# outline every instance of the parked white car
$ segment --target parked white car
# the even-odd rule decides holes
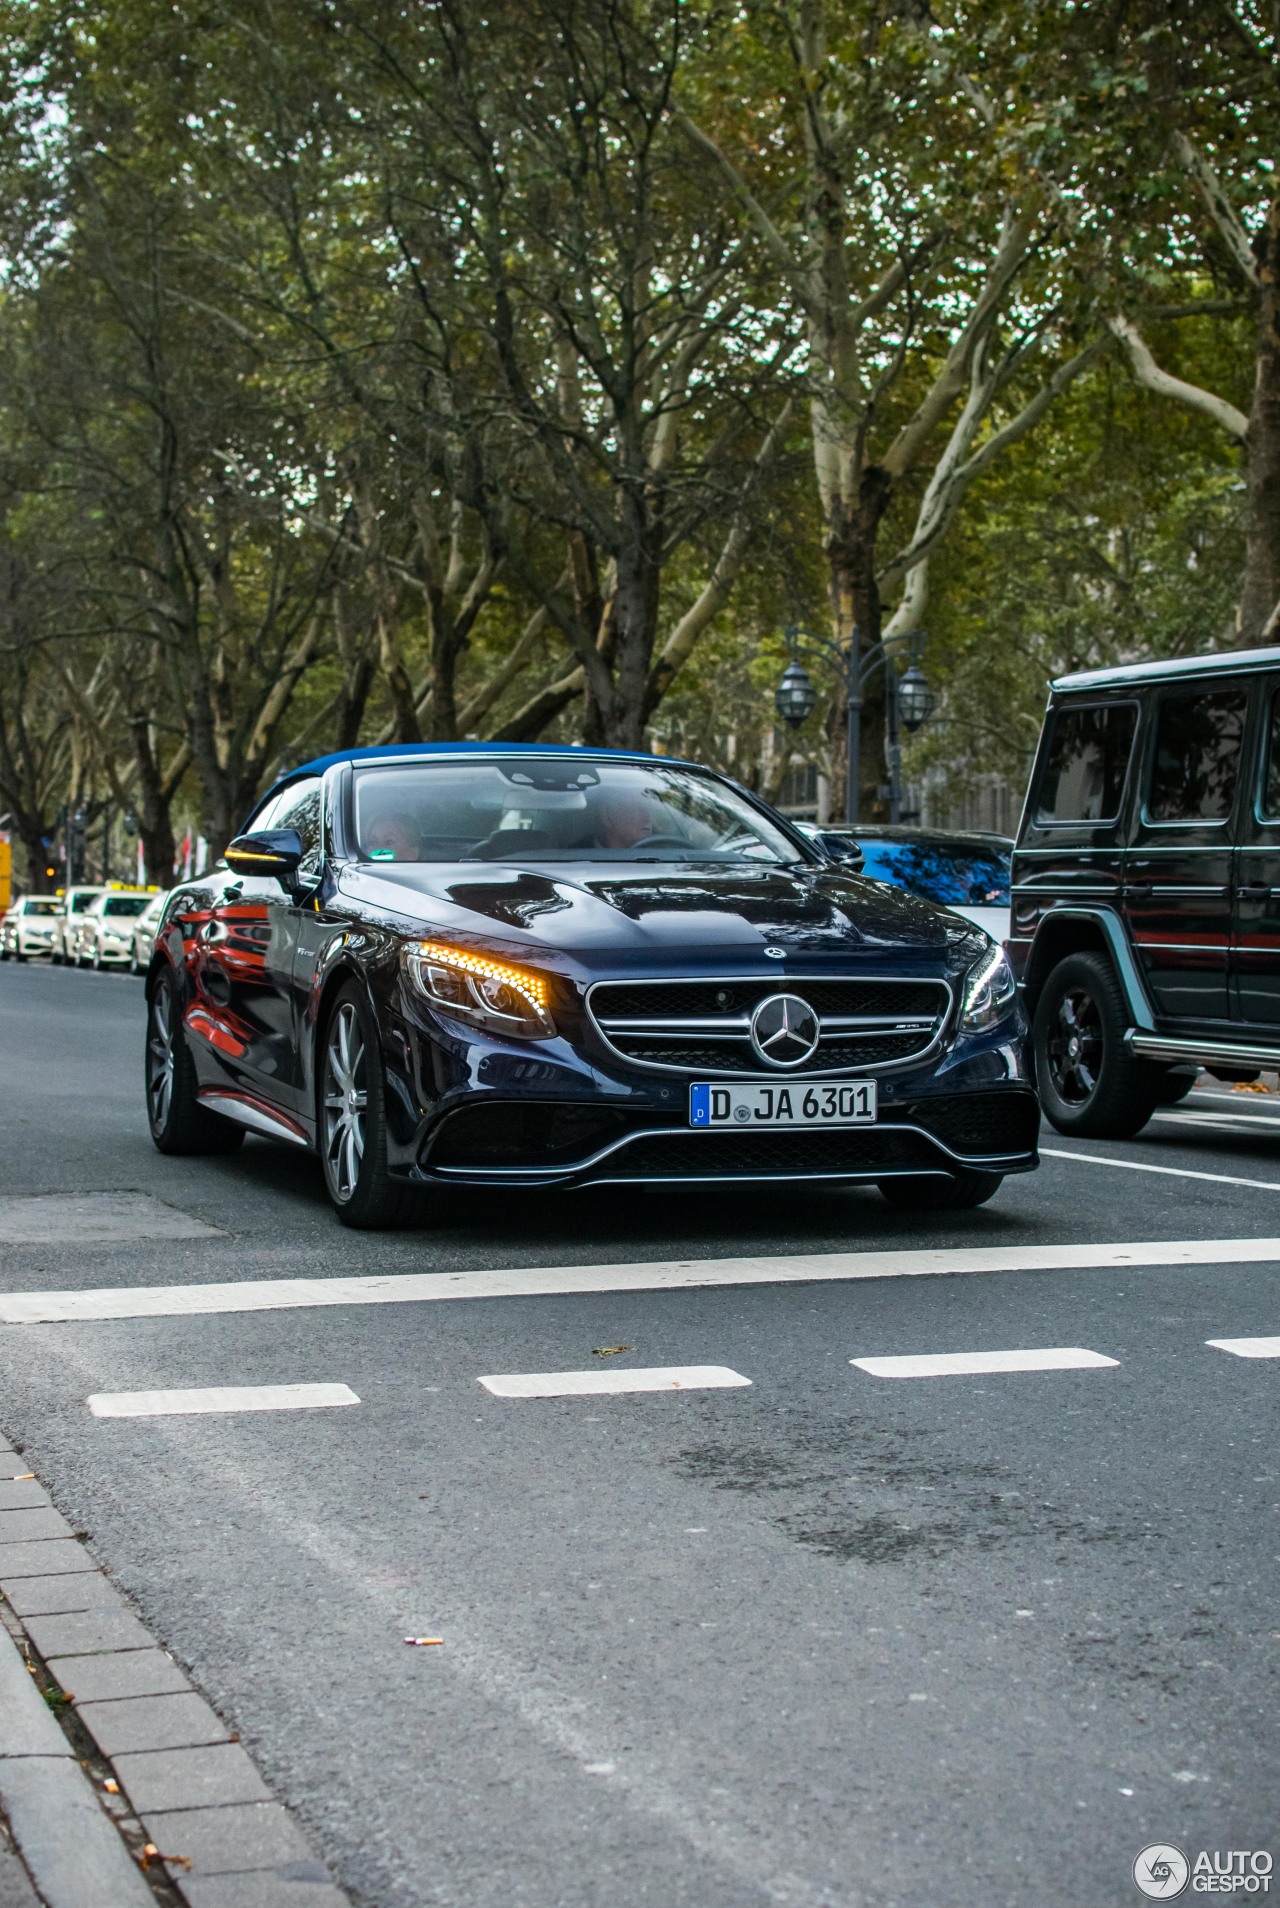
[[[133,923],[131,956],[129,963],[129,973],[136,975],[145,973],[149,967],[154,944],[156,931],[169,891],[165,890],[151,895],[146,907]]]
[[[134,926],[153,898],[145,890],[133,891],[112,889],[100,894],[83,915],[75,948],[77,965],[90,964],[96,972],[110,966],[127,966],[132,959]]]
[[[76,959],[76,945],[86,912],[95,900],[106,891],[102,885],[90,886],[85,885],[70,888],[63,897],[60,911],[56,918],[51,953],[53,964],[73,964]]]
[[[34,956],[51,956],[62,907],[61,898],[54,896],[30,895],[14,900],[0,925],[0,960],[7,960],[12,956],[22,962]]]

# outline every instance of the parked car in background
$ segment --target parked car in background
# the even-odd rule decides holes
[[[156,930],[169,892],[165,890],[151,894],[146,906],[132,922],[132,943],[128,971],[135,976],[146,972],[154,946]]]
[[[106,891],[104,885],[81,885],[69,889],[62,898],[60,911],[55,918],[55,929],[51,950],[53,964],[71,964],[76,959],[75,946],[85,914],[96,898]]]
[[[1010,932],[1010,870],[1013,841],[997,834],[963,833],[903,826],[846,828],[802,823],[799,827],[834,860],[853,860],[864,874],[951,909],[1002,943]]]
[[[90,965],[98,972],[109,966],[126,966],[132,957],[134,924],[147,908],[152,897],[146,890],[126,890],[110,889],[96,898],[82,916],[75,947],[76,965]]]
[[[0,924],[0,960],[7,960],[12,955],[19,963],[33,956],[51,956],[62,905],[61,899],[55,896],[33,895],[14,900]]]
[[[1034,1020],[1035,1067],[1044,1110],[1061,1132],[1125,1138],[1189,1090],[1201,1065],[1228,1081],[1248,1081],[1280,1065],[1280,647],[1073,674],[1054,683],[1014,857],[1012,961]]]

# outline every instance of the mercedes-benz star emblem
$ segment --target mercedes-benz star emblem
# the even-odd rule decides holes
[[[777,1068],[796,1068],[809,1060],[818,1046],[821,1030],[819,1016],[806,1000],[792,994],[776,994],[762,1001],[752,1016],[750,1033],[753,1050],[765,1064]]]
[[[773,959],[780,960],[786,958],[786,952],[783,948],[772,946],[766,946],[763,951],[766,957]]]

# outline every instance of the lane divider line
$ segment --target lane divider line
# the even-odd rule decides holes
[[[361,1403],[359,1397],[345,1384],[300,1383],[92,1394],[86,1402],[92,1415],[105,1418],[268,1411],[348,1406]]]
[[[739,1387],[750,1387],[751,1380],[729,1368],[720,1366],[692,1366],[686,1367],[624,1369],[482,1376],[477,1381],[495,1396],[519,1399]]]
[[[1242,1358],[1253,1359],[1280,1359],[1280,1337],[1270,1336],[1221,1339],[1206,1341],[1207,1345]]]
[[[1181,1178],[1280,1192],[1280,1182],[1261,1181],[1249,1178],[1178,1168],[1104,1156],[1087,1155],[1041,1146],[1039,1150],[1042,1156]]]
[[[900,1379],[1084,1369],[1117,1368],[1120,1361],[1083,1348],[1044,1348],[982,1352],[888,1356],[850,1359],[850,1364],[874,1377]]]
[[[1280,1262],[1280,1237],[872,1250],[864,1252],[467,1271],[97,1288],[0,1294],[0,1322],[17,1325],[206,1315],[334,1306],[491,1299],[849,1281],[896,1277]]]

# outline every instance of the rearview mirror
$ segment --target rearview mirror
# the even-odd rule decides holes
[[[818,833],[815,838],[818,845],[829,860],[839,863],[848,870],[856,872],[861,870],[864,864],[864,855],[861,846],[852,836],[825,830]]]
[[[238,874],[276,877],[286,884],[297,869],[303,854],[301,837],[295,829],[261,831],[236,837],[226,849],[225,858],[228,867]]]

